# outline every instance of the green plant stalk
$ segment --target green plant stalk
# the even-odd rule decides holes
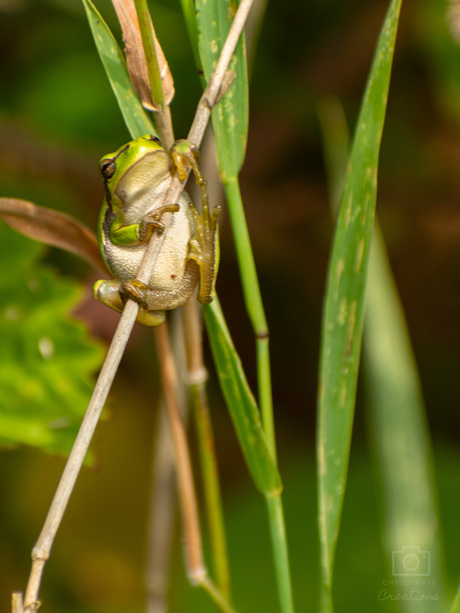
[[[213,434],[204,383],[191,384],[190,395],[199,443],[200,459],[204,485],[204,492],[210,537],[211,548],[213,564],[216,575],[216,583],[223,596],[228,600],[230,599],[230,576],[224,526],[222,505]]]
[[[276,464],[277,460],[273,407],[269,347],[269,334],[248,230],[238,180],[237,178],[224,184],[232,226],[246,307],[255,333],[256,344],[257,367],[259,402],[264,432],[269,449]],[[290,569],[281,492],[274,496],[266,496],[268,515],[281,608],[284,613],[293,612],[294,608],[290,576]]]
[[[272,497],[268,496],[265,497],[267,506],[274,558],[280,604],[282,613],[294,613],[294,606],[291,583],[290,568],[287,539],[285,527],[284,513],[281,494]]]
[[[154,102],[160,111],[163,111],[165,103],[161,77],[153,39],[152,32],[150,25],[150,15],[148,9],[146,0],[135,0],[135,4],[138,17],[140,30],[145,54],[151,90]]]
[[[261,410],[264,431],[269,448],[276,462],[276,446],[274,428],[273,409],[271,387],[268,328],[262,301],[259,283],[242,201],[238,178],[234,178],[224,184],[235,243],[246,308],[256,337],[259,402]]]
[[[235,179],[224,184],[233,231],[245,303],[256,337],[257,366],[259,401],[261,412],[263,428],[269,449],[276,464],[277,460],[273,409],[269,347],[269,334],[248,230],[238,181],[236,177]],[[294,610],[292,591],[290,577],[290,568],[281,493],[274,496],[266,496],[270,530],[274,557],[280,602],[283,612],[286,613]]]

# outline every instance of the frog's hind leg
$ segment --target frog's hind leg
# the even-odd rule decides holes
[[[219,261],[218,226],[218,218],[222,207],[216,206],[211,213],[208,200],[207,183],[201,173],[199,166],[199,152],[193,144],[186,140],[177,140],[171,148],[170,154],[181,180],[185,180],[186,174],[185,166],[189,164],[194,174],[195,180],[201,191],[202,209],[200,215],[191,202],[190,207],[195,223],[195,234],[190,241],[190,249],[189,258],[196,261],[200,268],[200,278],[197,298],[200,303],[207,304],[213,300],[215,282]]]
[[[214,287],[218,269],[219,261],[218,218],[221,211],[221,206],[214,207],[213,212],[210,211],[206,193],[202,200],[202,211],[200,216],[192,203],[190,206],[195,222],[195,235],[190,241],[190,249],[189,258],[195,260],[198,264],[200,268],[200,276],[197,299],[201,304],[207,304],[212,301],[214,294]]]

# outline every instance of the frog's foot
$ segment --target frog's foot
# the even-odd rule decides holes
[[[161,216],[166,212],[176,213],[180,210],[179,204],[174,204],[170,205],[165,205],[158,208],[154,211],[143,218],[139,230],[139,237],[142,242],[148,241],[151,237],[154,231],[160,234],[164,231],[165,225],[161,220]]]
[[[138,304],[140,309],[148,310],[148,306],[146,298],[148,287],[149,286],[134,278],[127,281],[124,281],[120,283],[119,291],[121,298],[124,304],[129,298]]]
[[[106,305],[120,313],[123,311],[127,296],[123,300],[121,293],[122,285],[119,281],[111,280],[100,280],[95,283],[93,291],[95,297]],[[137,316],[137,321],[142,324],[148,326],[156,326],[164,322],[165,316],[163,311],[144,310],[141,306]],[[134,290],[136,292],[141,290]],[[137,301],[136,298],[132,298]],[[145,299],[142,301],[145,303]]]
[[[139,305],[139,312],[137,318],[138,322],[148,326],[155,326],[165,322],[165,315],[164,311],[159,311],[149,310],[147,299],[148,286],[137,279],[132,279],[125,282],[121,282],[119,289],[119,294],[123,303],[124,304],[128,298],[134,301]]]
[[[189,141],[182,139],[174,143],[170,150],[170,154],[175,167],[179,175],[180,180],[183,181],[186,177],[186,171],[185,166],[189,164],[195,176],[196,183],[201,187],[206,184],[199,168],[199,161],[200,157],[198,149]]]

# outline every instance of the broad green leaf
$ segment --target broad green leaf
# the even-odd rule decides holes
[[[145,134],[157,134],[155,128],[145,112],[130,80],[122,53],[116,41],[102,17],[90,0],[82,0],[86,11],[89,23],[98,52],[116,97],[126,124],[133,139]]]
[[[319,387],[318,454],[319,523],[321,551],[322,585],[322,611],[332,611],[332,585],[333,565],[345,489],[354,410],[364,315],[364,305],[369,253],[376,198],[378,160],[385,115],[392,63],[401,0],[392,0],[380,35],[355,134],[345,192],[337,222],[329,271],[322,331]]]
[[[241,37],[231,62],[229,68],[235,72],[236,76],[225,95],[212,111],[212,121],[216,142],[216,148],[221,177],[224,183],[237,177],[245,156],[248,125],[248,88],[246,58],[244,41]],[[215,67],[233,19],[236,8],[236,4],[227,0],[196,0],[199,48],[205,77],[208,83],[211,74]]]
[[[43,248],[38,244],[22,237],[0,222],[0,260],[2,264],[0,281],[0,444],[10,447],[24,444],[50,452],[67,454],[70,450],[92,392],[92,374],[100,367],[103,356],[103,348],[90,337],[84,325],[68,315],[81,297],[82,291],[77,283],[55,275],[51,269],[38,264],[38,258]]]
[[[254,398],[249,387],[238,355],[234,347],[219,305],[216,297],[213,302],[204,309],[205,322],[222,391],[226,400],[234,426],[250,472],[257,488],[266,495],[271,496],[277,495],[281,489],[281,480],[276,466],[268,448],[260,420],[260,415]]]

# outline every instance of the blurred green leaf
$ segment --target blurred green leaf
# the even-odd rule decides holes
[[[135,138],[144,134],[150,134],[157,135],[155,128],[145,112],[130,80],[123,56],[116,41],[102,17],[90,0],[82,0],[85,8],[96,46],[124,118],[125,122],[132,137]]]
[[[321,549],[322,583],[322,611],[332,611],[332,580],[334,559],[344,495],[353,420],[357,379],[362,335],[368,261],[376,198],[378,160],[384,121],[401,0],[392,0],[378,43],[355,134],[345,192],[338,218],[329,272],[322,333],[320,373],[318,443],[319,501],[319,522]]]
[[[456,597],[451,610],[451,613],[460,613],[460,587],[459,587],[457,592]]]
[[[260,415],[254,398],[249,387],[238,355],[234,347],[223,316],[220,306],[216,297],[210,305],[206,305],[204,312],[205,322],[222,391],[226,400],[234,426],[250,472],[257,488],[266,495],[276,495],[282,487],[278,471],[268,448],[260,420]]]
[[[81,297],[82,291],[78,284],[68,279],[57,277],[50,268],[38,264],[38,258],[43,249],[40,245],[22,237],[0,223],[0,259],[2,266],[0,277],[0,383],[1,394],[0,407],[0,444],[10,447],[24,444],[54,453],[67,454],[70,450],[92,392],[92,374],[100,366],[103,356],[103,348],[90,338],[84,325],[70,317],[69,312]]]
[[[420,573],[429,573],[430,582],[423,587],[423,593],[440,600],[423,599],[415,604],[418,612],[434,613],[446,610],[443,601],[444,591],[436,499],[433,477],[432,453],[420,383],[404,317],[380,232],[376,226],[370,254],[369,273],[363,354],[366,378],[366,389],[372,426],[372,446],[377,456],[383,488],[384,527],[383,540],[391,571],[405,572],[403,564],[406,555],[411,563],[420,563]],[[414,603],[405,600],[401,605],[402,611],[414,611]]]

